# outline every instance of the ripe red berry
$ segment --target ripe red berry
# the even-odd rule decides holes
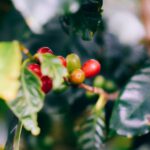
[[[84,72],[80,69],[76,69],[71,73],[70,78],[70,82],[72,82],[74,84],[80,84],[85,80],[85,76]]]
[[[47,76],[43,76],[41,79],[42,83],[42,87],[41,87],[43,92],[46,94],[52,89],[53,84],[52,83],[52,79]]]
[[[39,53],[43,54],[47,53],[54,54],[52,50],[50,48],[46,47],[42,47],[36,52]]]
[[[34,64],[29,64],[28,67],[29,70],[34,73],[40,78],[42,77],[42,73],[41,70],[40,65],[33,63]]]
[[[65,68],[67,65],[66,59],[62,56],[58,56],[58,58],[61,62],[61,63]]]
[[[99,73],[101,68],[101,65],[100,64],[97,60],[91,59],[87,61],[83,64],[82,69],[84,72],[86,77],[89,78],[93,77]]]

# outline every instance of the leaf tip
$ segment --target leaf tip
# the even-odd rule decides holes
[[[38,136],[40,133],[40,128],[38,127],[33,129],[31,130],[33,131],[31,131],[34,136]]]

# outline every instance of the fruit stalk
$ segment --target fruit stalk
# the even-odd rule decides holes
[[[97,112],[98,112],[102,110],[105,106],[107,102],[106,98],[102,95],[100,95],[98,100],[95,106],[96,113]]]
[[[29,50],[26,48],[25,47],[23,44],[20,44],[20,48],[23,53],[31,60],[33,60],[33,57]]]
[[[79,85],[79,88],[82,88],[88,91],[99,95],[103,95],[104,96],[106,100],[112,100],[112,101],[117,99],[117,98],[119,94],[119,92],[118,91],[113,93],[107,93],[107,92],[100,88],[90,86],[86,84],[83,83]]]

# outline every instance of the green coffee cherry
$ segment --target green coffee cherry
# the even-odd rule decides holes
[[[80,69],[81,68],[81,64],[79,56],[73,53],[71,54],[69,54],[66,58],[67,64],[67,68],[69,72],[70,73],[74,71],[76,69]]]
[[[87,91],[86,93],[86,97],[90,99],[95,98],[93,97],[97,96],[97,94]]]
[[[100,76],[98,76],[94,79],[93,86],[100,88],[104,88],[105,86],[106,81],[104,77],[99,75]]]
[[[115,92],[117,90],[117,86],[116,85],[113,81],[109,80],[107,80],[105,84],[104,89],[108,92]]]

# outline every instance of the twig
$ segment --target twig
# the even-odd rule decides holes
[[[148,54],[150,57],[150,0],[141,0],[141,14],[142,20],[144,24],[146,32],[146,36],[144,41],[147,41],[145,43],[148,49]]]
[[[107,102],[107,99],[102,95],[100,95],[98,100],[97,101],[95,105],[94,110],[97,112],[101,111],[105,106]]]
[[[15,132],[15,134],[13,146],[13,150],[19,150],[20,140],[22,128],[22,124],[23,123],[19,122]]]
[[[33,59],[32,55],[28,49],[23,46],[25,45],[21,44],[20,45],[21,51],[30,59],[32,60]]]
[[[79,85],[79,87],[91,92],[99,95],[103,95],[104,96],[106,100],[116,100],[119,94],[119,92],[118,91],[113,93],[108,93],[103,90],[103,89],[95,87],[90,86],[86,84],[83,83]]]

